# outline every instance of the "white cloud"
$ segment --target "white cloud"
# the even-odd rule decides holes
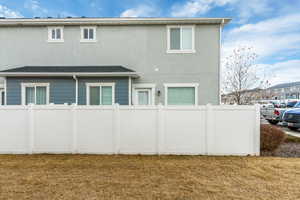
[[[237,11],[238,19],[238,23],[244,23],[252,17],[255,16],[259,15],[263,15],[263,16],[269,13],[273,10],[272,7],[272,6],[274,3],[270,5],[271,0],[245,0],[244,1],[240,1],[236,4],[232,5]]]
[[[295,82],[300,80],[300,75],[299,71],[300,67],[300,60],[296,60],[298,59],[294,60],[289,60],[272,64],[260,64],[260,65],[268,71],[270,75],[268,78],[269,81],[271,85],[280,84],[280,83]]]
[[[49,13],[50,12],[46,9],[40,6],[40,2],[37,0],[27,0],[26,2],[25,0],[24,7],[30,11],[36,16],[47,16]]]
[[[230,10],[232,16],[232,12],[236,17],[234,21],[240,23],[244,23],[252,17],[255,16],[260,15],[264,16],[270,13],[273,9],[270,4],[275,4],[269,0],[189,0],[184,3],[175,4],[172,8],[171,15],[174,17],[193,17],[206,14],[213,9],[217,7],[223,7],[228,11]]]
[[[193,17],[197,15],[201,15],[206,13],[214,7],[221,6],[238,1],[239,0],[190,0],[183,4],[177,4],[172,7],[172,11],[171,15],[174,17]]]
[[[121,13],[120,17],[146,17],[157,16],[158,14],[157,9],[151,6],[147,5],[141,5],[134,8],[128,9]]]
[[[237,46],[243,45],[255,47],[254,48],[259,55],[259,56],[264,58],[265,57],[278,55],[283,56],[288,56],[300,50],[299,48],[300,46],[300,14],[292,14],[284,16],[275,18],[259,22],[255,24],[246,24],[239,27],[233,29],[225,33],[223,49],[225,56]]]
[[[0,17],[13,18],[19,18],[23,17],[19,12],[15,11],[12,10],[6,7],[7,6],[0,5]]]

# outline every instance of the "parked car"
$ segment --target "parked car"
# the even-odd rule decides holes
[[[279,107],[281,106],[270,105],[264,108],[261,108],[261,113],[264,118],[271,124],[273,124],[275,125],[284,120],[282,120],[283,115],[286,111],[291,109],[294,108],[295,105],[299,105],[297,104],[300,103],[300,101],[289,101],[291,102],[287,102],[286,107],[282,108]]]
[[[295,105],[294,109],[289,110],[285,112],[283,116],[283,120],[287,125],[287,127],[291,130],[296,130],[300,128],[300,102]]]

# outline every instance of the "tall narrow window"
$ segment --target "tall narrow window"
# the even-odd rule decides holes
[[[114,83],[87,83],[87,104],[90,105],[111,105],[115,102],[114,97]]]
[[[41,105],[45,105],[49,103],[49,84],[47,83],[22,83],[22,103],[23,105],[34,104]]]
[[[194,47],[194,27],[192,26],[172,26],[168,27],[168,48],[167,52],[170,53],[191,53],[195,52]]]
[[[63,36],[63,27],[48,27],[48,42],[62,42],[64,41]]]
[[[81,42],[96,42],[96,27],[81,27]]]

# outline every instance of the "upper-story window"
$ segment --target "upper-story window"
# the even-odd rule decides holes
[[[168,47],[167,52],[170,53],[193,53],[195,52],[194,45],[194,26],[169,26],[167,27],[168,37]]]
[[[96,42],[96,27],[81,27],[81,42]]]
[[[64,41],[63,36],[63,27],[48,27],[48,42],[62,42]]]

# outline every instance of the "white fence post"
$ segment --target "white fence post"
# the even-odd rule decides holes
[[[254,147],[253,151],[254,150],[253,154],[256,155],[260,155],[260,105],[258,104],[255,105],[254,120],[254,131],[253,135],[254,141],[253,139],[254,144],[253,149]]]
[[[161,103],[157,106],[157,141],[156,139],[157,145],[157,151],[158,155],[162,154],[163,153],[164,137],[164,122],[163,107]]]
[[[120,109],[119,104],[115,104],[114,107],[114,118],[113,116],[114,120],[114,142],[115,146],[114,150],[115,154],[119,154],[120,152],[120,141],[121,143],[120,138],[121,140],[120,135]]]
[[[29,152],[31,155],[34,151],[34,120],[35,116],[34,115],[34,111],[33,104],[29,104],[28,108],[29,110]]]
[[[74,154],[78,153],[77,140],[77,104],[72,104],[71,110],[72,116],[72,132],[73,135],[72,139],[73,137],[72,149],[72,153]]]
[[[214,153],[214,149],[215,141],[214,143],[215,138],[213,128],[213,113],[212,106],[211,104],[207,104],[206,107],[206,127],[205,136],[206,140],[205,144],[206,154],[209,155],[213,153]]]

